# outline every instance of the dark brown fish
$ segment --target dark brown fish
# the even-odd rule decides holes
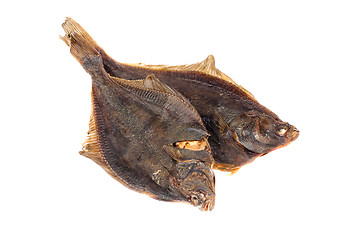
[[[253,95],[215,67],[214,57],[210,55],[206,60],[195,64],[175,66],[135,64],[128,64],[117,62],[107,55],[82,27],[72,19],[68,19],[69,24],[75,27],[87,40],[87,44],[92,45],[101,55],[105,70],[109,75],[130,80],[143,78],[150,74],[155,74],[161,81],[179,92],[190,101],[199,113],[207,130],[210,134],[209,141],[215,161],[214,168],[226,171],[236,171],[242,166],[269,152],[284,146],[295,140],[300,132],[293,126],[281,120],[278,116],[258,102]]]
[[[98,52],[68,19],[63,25],[66,35],[61,37],[70,48],[71,53],[92,77],[92,112],[89,127],[88,137],[80,154],[93,160],[102,167],[114,178],[129,188],[148,195],[159,200],[187,202],[204,210],[213,210],[215,197],[214,175],[211,169],[214,162],[207,140],[208,134],[197,111],[183,96],[160,81],[155,76],[151,75],[142,80],[130,81],[111,76],[104,69],[103,60]]]

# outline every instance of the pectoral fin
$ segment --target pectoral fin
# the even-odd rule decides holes
[[[144,79],[138,80],[130,80],[120,79],[122,78],[111,77],[113,80],[119,83],[129,86],[142,89],[145,90],[154,90],[162,93],[166,93],[172,95],[173,95],[183,100],[189,104],[188,100],[184,98],[182,94],[171,88],[162,82],[153,74],[149,75]]]
[[[174,94],[176,95],[177,92],[172,89],[165,84],[160,81],[160,80],[156,78],[154,74],[150,74],[152,75],[148,75],[143,81],[143,85],[146,89],[147,88],[160,91],[167,93]]]
[[[214,111],[214,113],[212,116],[211,123],[212,129],[216,134],[225,135],[228,131],[229,127],[227,123],[225,121],[221,115],[218,111]]]

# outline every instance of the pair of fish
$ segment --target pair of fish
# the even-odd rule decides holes
[[[267,153],[290,143],[298,137],[299,131],[293,126],[280,120],[278,116],[257,102],[254,96],[215,67],[214,59],[211,55],[205,60],[196,64],[176,66],[133,64],[120,63],[112,59],[91,37],[80,25],[71,18],[67,18],[63,25],[66,35],[60,38],[70,47],[70,52],[75,58],[92,77],[92,111],[87,139],[80,154],[93,160],[114,178],[129,188],[144,193],[159,200],[187,202],[204,210],[212,210],[215,202],[215,178],[212,169],[234,172],[242,166]]]

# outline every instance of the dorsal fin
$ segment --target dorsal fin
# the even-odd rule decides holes
[[[92,91],[91,93],[91,102],[92,102],[90,119],[89,124],[89,129],[87,134],[87,138],[83,144],[82,145],[82,149],[79,153],[79,154],[88,158],[92,160],[104,169],[110,176],[119,181],[122,182],[120,178],[118,176],[112,169],[107,162],[102,154],[99,142],[99,139],[96,120],[95,115],[96,114],[95,109],[94,96]]]
[[[100,149],[99,140],[96,123],[95,116],[96,112],[95,114],[94,97],[92,92],[91,94],[91,98],[92,102],[90,119],[89,124],[89,129],[87,133],[87,138],[83,144],[82,145],[82,150],[78,153],[81,155],[91,159],[104,169],[107,173],[117,180],[118,180],[118,176],[115,174],[106,161],[103,156]]]
[[[126,65],[128,65],[140,68],[145,68],[154,70],[173,71],[193,71],[207,74],[216,77],[220,78],[231,84],[236,86],[246,93],[249,96],[255,100],[255,98],[250,92],[240,85],[236,83],[228,76],[215,67],[215,59],[213,55],[209,55],[206,59],[200,62],[192,64],[180,65],[173,66],[163,65],[149,65],[141,63],[134,64],[130,64],[126,63]]]
[[[215,67],[215,59],[213,55],[209,55],[206,59],[198,63],[185,65],[179,66],[177,67],[183,67],[184,70],[191,71],[197,71],[211,75],[215,77],[217,77],[232,83],[235,84],[235,82],[228,76]]]
[[[230,77],[223,73],[215,67],[215,59],[213,55],[209,55],[206,59],[200,62],[192,64],[178,65],[174,66],[162,65],[148,65],[140,63],[134,64],[126,64],[128,65],[146,68],[159,70],[163,70],[184,71],[196,71],[210,75],[221,78],[225,80],[235,84],[235,83]]]
[[[96,124],[95,117],[93,102],[93,94],[91,94],[92,103],[91,110],[91,114],[89,124],[89,129],[87,133],[87,137],[86,141],[82,144],[82,151],[78,152],[82,155],[91,159],[101,166],[103,167],[106,163],[101,154],[98,137]]]

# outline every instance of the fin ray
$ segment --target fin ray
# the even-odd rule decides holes
[[[128,65],[147,68],[158,70],[163,70],[184,71],[196,71],[210,75],[221,78],[232,83],[235,83],[230,77],[225,74],[215,67],[215,60],[213,55],[209,55],[206,59],[200,62],[192,64],[178,65],[174,66],[164,65],[149,65],[141,63],[133,64],[126,64]]]
[[[255,97],[247,90],[243,87],[244,86],[239,85],[228,76],[215,67],[215,59],[213,55],[209,55],[206,59],[200,62],[192,64],[178,65],[174,66],[164,65],[149,65],[141,63],[134,64],[130,63],[126,63],[125,65],[133,66],[134,67],[145,68],[153,70],[172,71],[193,71],[202,73],[210,75],[221,79],[231,84],[236,86],[242,90],[248,95],[252,98],[255,99]]]
[[[82,155],[91,159],[101,166],[107,165],[101,153],[98,136],[97,132],[97,128],[96,126],[94,109],[93,104],[93,94],[91,94],[91,98],[92,102],[90,119],[89,124],[89,129],[87,134],[87,138],[83,144],[82,145],[82,149],[79,153]]]
[[[79,153],[79,154],[88,158],[92,160],[100,166],[112,177],[116,180],[121,182],[122,183],[123,181],[113,170],[103,156],[99,142],[99,138],[98,133],[95,116],[94,96],[92,91],[91,93],[91,102],[92,102],[90,119],[89,124],[89,129],[87,134],[87,138],[83,144],[82,145],[82,149]]]

